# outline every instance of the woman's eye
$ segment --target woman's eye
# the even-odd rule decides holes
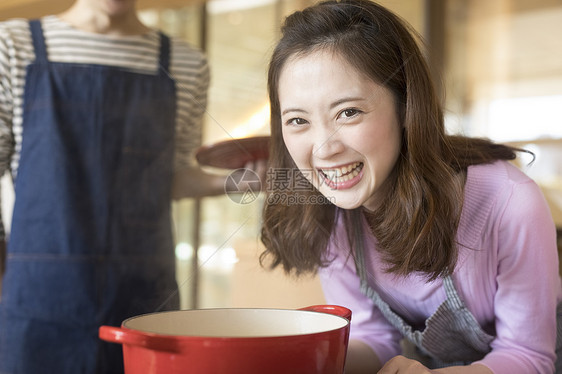
[[[340,114],[340,117],[345,118],[350,118],[360,113],[360,110],[352,108],[348,109],[343,110]]]
[[[286,123],[289,125],[297,126],[301,126],[307,123],[303,118],[291,118],[293,119],[289,119]]]

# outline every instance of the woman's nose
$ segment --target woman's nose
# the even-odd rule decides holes
[[[339,134],[337,129],[328,129],[330,130],[319,131],[316,135],[315,144],[313,149],[314,157],[322,159],[328,159],[342,152],[344,148],[344,145],[341,139],[341,135]]]

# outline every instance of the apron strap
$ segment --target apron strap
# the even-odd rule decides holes
[[[362,224],[363,220],[362,214],[360,210],[355,210],[350,212],[350,213],[357,224],[353,224],[353,256],[355,263],[356,267],[356,271],[362,283],[367,283],[368,278],[366,273],[366,269],[364,255],[364,245]]]
[[[368,271],[365,265],[365,251],[362,224],[355,224],[353,227],[353,252],[356,268],[357,275],[359,276],[361,292],[371,300],[376,305],[383,315],[395,328],[399,330],[403,337],[414,343],[423,354],[430,355],[422,345],[423,335],[422,331],[416,330],[394,311],[391,308],[368,283]],[[446,293],[446,299],[444,303],[452,310],[457,310],[462,309],[463,305],[454,286],[451,276],[448,275],[443,278],[443,283]],[[362,214],[353,211],[351,214]],[[360,217],[358,222],[362,222]]]
[[[34,47],[36,58],[36,62],[40,63],[44,63],[48,61],[47,58],[47,54],[44,36],[40,20],[37,19],[29,21],[30,29]]]
[[[353,234],[353,243],[354,251],[353,251],[356,268],[356,270],[361,282],[361,286],[365,293],[368,287],[368,276],[364,256],[364,245],[362,225],[360,224],[355,224]],[[460,309],[464,306],[457,292],[452,279],[451,275],[447,275],[441,279],[443,279],[443,285],[447,295],[446,303],[453,309]],[[352,214],[358,214],[355,210]],[[358,218],[360,223],[362,217]]]
[[[454,285],[451,275],[447,275],[441,279],[443,279],[443,285],[446,292],[447,298],[446,302],[450,308],[456,310],[460,309],[464,307],[464,303],[462,302]]]
[[[365,253],[362,225],[362,220],[361,213],[359,210],[350,213],[357,214],[356,219],[358,224],[353,225],[353,255],[355,262],[356,270],[360,280],[360,286],[361,292],[371,300],[381,312],[386,319],[406,338],[411,341],[422,350],[422,352],[426,353],[422,346],[422,335],[420,331],[415,330],[408,324],[397,314],[389,306],[374,289],[369,286],[368,279],[367,269],[365,265]]]
[[[169,72],[170,58],[170,40],[168,36],[161,32],[159,32],[160,36],[160,47],[159,66],[167,73]]]
[[[44,36],[40,21],[39,19],[29,20],[30,29],[36,56],[36,61],[41,63],[48,61]],[[170,39],[160,31],[160,44],[159,65],[165,72],[169,72],[170,60]]]

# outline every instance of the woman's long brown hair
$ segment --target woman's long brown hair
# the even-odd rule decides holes
[[[323,199],[321,194],[309,184],[307,188],[291,188],[305,179],[292,160],[283,142],[278,87],[280,73],[288,59],[327,48],[345,59],[360,72],[390,89],[396,97],[398,118],[403,127],[403,134],[401,154],[388,181],[388,196],[376,211],[365,214],[370,227],[379,244],[377,248],[389,265],[388,271],[403,275],[416,271],[424,272],[430,280],[452,271],[457,260],[458,244],[455,240],[463,203],[463,186],[468,166],[515,158],[517,149],[485,140],[445,134],[442,108],[436,95],[427,65],[415,39],[416,34],[405,22],[389,11],[373,2],[364,0],[344,0],[340,1],[326,1],[293,14],[287,18],[282,29],[282,37],[273,53],[269,67],[268,85],[271,108],[271,142],[269,168],[274,179],[278,170],[283,170],[283,184],[269,180],[261,237],[266,249],[261,258],[263,264],[268,258],[270,267],[282,266],[286,272],[298,274],[316,271],[319,266],[326,266],[329,262],[325,253],[335,223],[336,207]],[[360,225],[363,218],[360,209],[345,212],[346,225]]]

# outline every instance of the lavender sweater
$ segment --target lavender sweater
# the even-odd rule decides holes
[[[464,205],[457,237],[461,244],[458,262],[452,277],[460,297],[486,332],[497,337],[492,343],[492,351],[479,362],[487,366],[496,374],[511,374],[552,373],[555,359],[556,323],[556,305],[562,298],[562,292],[558,269],[555,227],[548,207],[538,186],[520,170],[505,161],[487,165],[472,166],[468,170]],[[399,344],[400,335],[361,292],[342,219],[340,214],[328,248],[328,254],[335,259],[329,267],[321,269],[319,273],[327,303],[347,306],[353,313],[350,339],[362,340],[372,348],[383,363],[401,352]],[[384,273],[383,264],[376,250],[376,241],[364,222],[366,254],[365,261],[370,276],[369,283],[394,310],[414,326],[423,326],[424,322],[446,298],[441,279],[428,284],[420,274],[411,274],[406,278]]]

